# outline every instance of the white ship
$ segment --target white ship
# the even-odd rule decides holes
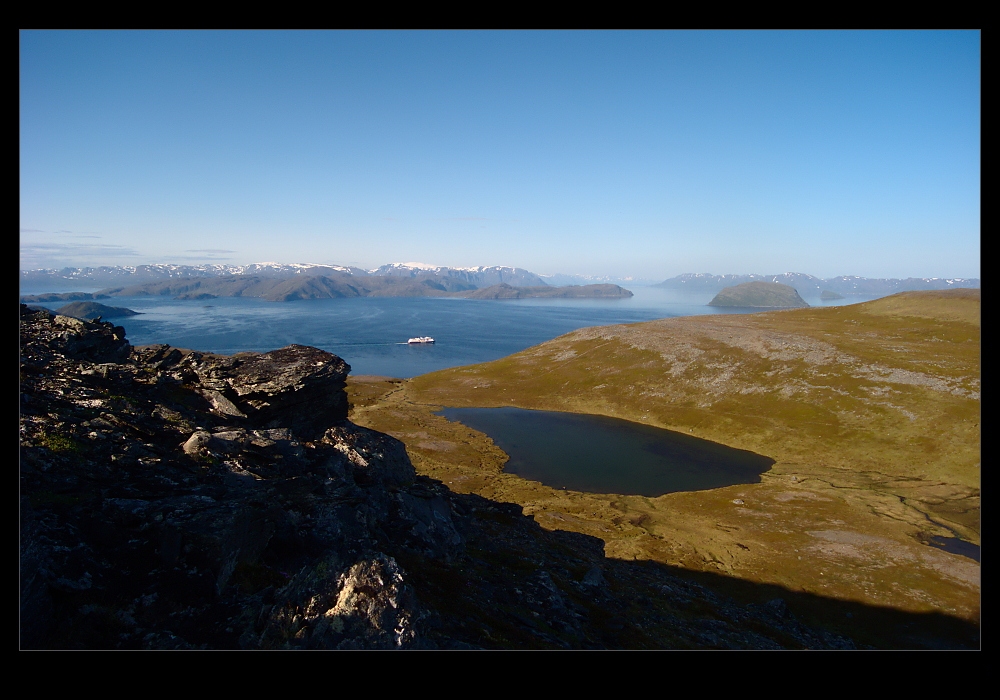
[[[408,339],[408,344],[432,344],[436,342],[432,337],[424,336],[422,337],[417,337]]]

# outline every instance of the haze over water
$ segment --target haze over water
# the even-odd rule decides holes
[[[118,297],[101,301],[106,305],[128,307],[142,315],[112,320],[126,329],[127,337],[133,345],[164,343],[177,347],[224,354],[268,351],[292,344],[315,346],[341,356],[352,366],[352,375],[371,374],[406,378],[446,368],[495,360],[583,327],[645,321],[665,317],[720,313],[746,313],[746,310],[726,311],[706,305],[713,294],[696,294],[637,286],[631,299],[535,299],[503,301],[444,298],[355,298],[272,302],[246,298],[220,298],[199,301],[154,297]],[[436,339],[435,345],[407,346],[408,338],[427,335]],[[54,310],[66,302],[43,303]],[[833,303],[856,302],[854,298]]]

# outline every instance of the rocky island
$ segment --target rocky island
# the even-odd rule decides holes
[[[601,538],[541,526],[518,505],[450,488],[442,481],[418,474],[402,441],[350,421],[351,401],[366,405],[378,391],[350,389],[348,363],[320,349],[294,345],[270,352],[221,356],[165,346],[131,347],[121,326],[55,315],[20,306],[20,644],[22,648],[268,649],[541,648],[852,648],[851,638],[789,610],[779,588],[737,592],[724,580],[654,563],[608,558]]]
[[[780,308],[800,308],[809,306],[794,288],[788,285],[772,282],[753,281],[722,289],[709,303],[709,306],[771,309]]]
[[[91,320],[97,318],[119,318],[137,315],[140,313],[127,308],[109,306],[91,301],[75,301],[60,307],[55,313],[83,320]]]

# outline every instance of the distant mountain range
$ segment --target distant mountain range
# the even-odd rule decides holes
[[[21,292],[37,289],[51,290],[68,286],[103,286],[96,292],[71,291],[21,295],[22,301],[29,303],[62,301],[87,302],[114,297],[149,296],[168,296],[180,299],[208,299],[218,297],[248,297],[276,301],[329,298],[369,297],[462,296],[486,299],[506,299],[536,297],[630,297],[632,292],[611,284],[552,287],[537,275],[522,269],[502,266],[463,268],[453,268],[415,263],[394,263],[369,271],[358,268],[328,265],[260,263],[246,266],[206,265],[202,266],[151,265],[134,267],[108,267],[21,272]]]
[[[551,286],[558,286],[604,284],[611,284],[633,286],[650,286],[656,283],[657,279],[651,279],[628,276],[623,277],[604,275],[605,276],[588,275],[560,274],[540,274],[539,276],[547,284]]]
[[[867,278],[855,276],[843,276],[824,279],[801,273],[786,273],[775,275],[721,275],[686,273],[652,286],[671,289],[716,293],[725,288],[756,281],[781,283],[794,288],[801,296],[818,297],[825,291],[833,292],[844,296],[883,296],[904,291],[936,290],[954,288],[980,288],[979,278]]]
[[[517,287],[526,286],[545,286],[547,282],[534,273],[519,268],[502,266],[484,266],[468,268],[454,268],[416,263],[393,263],[371,270],[350,266],[325,265],[308,263],[288,264],[266,262],[247,265],[169,265],[109,266],[77,268],[22,270],[20,274],[21,290],[38,289],[97,287],[129,287],[151,283],[212,278],[243,278],[252,277],[264,280],[279,280],[309,277],[323,277],[339,280],[363,280],[386,277],[440,281],[448,291],[480,288],[502,283]]]
[[[117,296],[144,286],[140,293],[159,294],[197,294],[231,296],[235,288],[246,287],[248,295],[278,298],[314,298],[318,296],[414,296],[435,295],[482,289],[501,284],[513,287],[550,287],[607,283],[644,285],[650,280],[574,275],[539,275],[521,268],[505,266],[485,266],[458,268],[417,263],[391,263],[369,271],[359,267],[305,263],[287,264],[265,262],[246,265],[148,265],[26,270],[20,272],[21,292],[101,288],[114,291]],[[932,278],[876,279],[853,276],[843,276],[825,279],[802,273],[721,275],[687,273],[651,286],[712,294],[738,284],[756,281],[778,282],[795,288],[803,297],[818,297],[825,291],[847,296],[882,296],[902,291],[945,289],[955,287],[980,288],[979,278]]]
[[[506,299],[547,298],[626,298],[634,296],[631,291],[613,284],[571,285],[558,287],[548,286],[526,287],[515,287],[503,283],[489,287],[467,292],[460,292],[458,296],[475,299],[491,299],[495,300]]]

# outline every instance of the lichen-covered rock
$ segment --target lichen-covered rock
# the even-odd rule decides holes
[[[226,378],[229,385],[239,398],[238,405],[250,414],[257,425],[271,428],[295,426],[296,432],[304,437],[319,437],[330,425],[347,419],[348,404],[345,388],[350,366],[339,357],[316,348],[297,345],[291,345],[278,350],[248,357],[235,366]]]
[[[172,365],[170,369],[176,378],[184,380],[186,370],[196,376],[197,391],[206,399],[216,414],[237,419],[248,426],[260,428],[290,428],[299,436],[308,439],[318,439],[327,428],[347,419],[348,403],[345,388],[350,366],[336,355],[308,346],[291,345],[268,353],[243,353],[231,357],[200,353],[190,353]],[[162,349],[157,349],[149,358],[159,366],[170,360]]]
[[[415,471],[402,442],[385,434],[355,425],[343,425],[329,428],[323,436],[323,442],[330,445],[345,456],[351,465],[355,481],[361,485],[376,485],[392,487],[400,487],[413,483]]]
[[[118,362],[128,358],[131,348],[125,337],[124,329],[111,323],[85,321],[67,316],[53,315],[43,310],[33,310],[22,304],[20,308],[22,359],[32,358],[40,347],[44,345],[43,355],[51,352],[73,359],[82,359],[94,362]]]
[[[264,630],[258,640],[244,639],[252,645],[267,648],[372,649],[399,649],[413,647],[418,637],[416,626],[421,613],[414,592],[405,580],[405,574],[393,558],[381,553],[375,553],[364,557],[342,571],[335,571],[335,562],[325,562],[313,569],[304,571],[275,595],[280,602],[272,607]]]

